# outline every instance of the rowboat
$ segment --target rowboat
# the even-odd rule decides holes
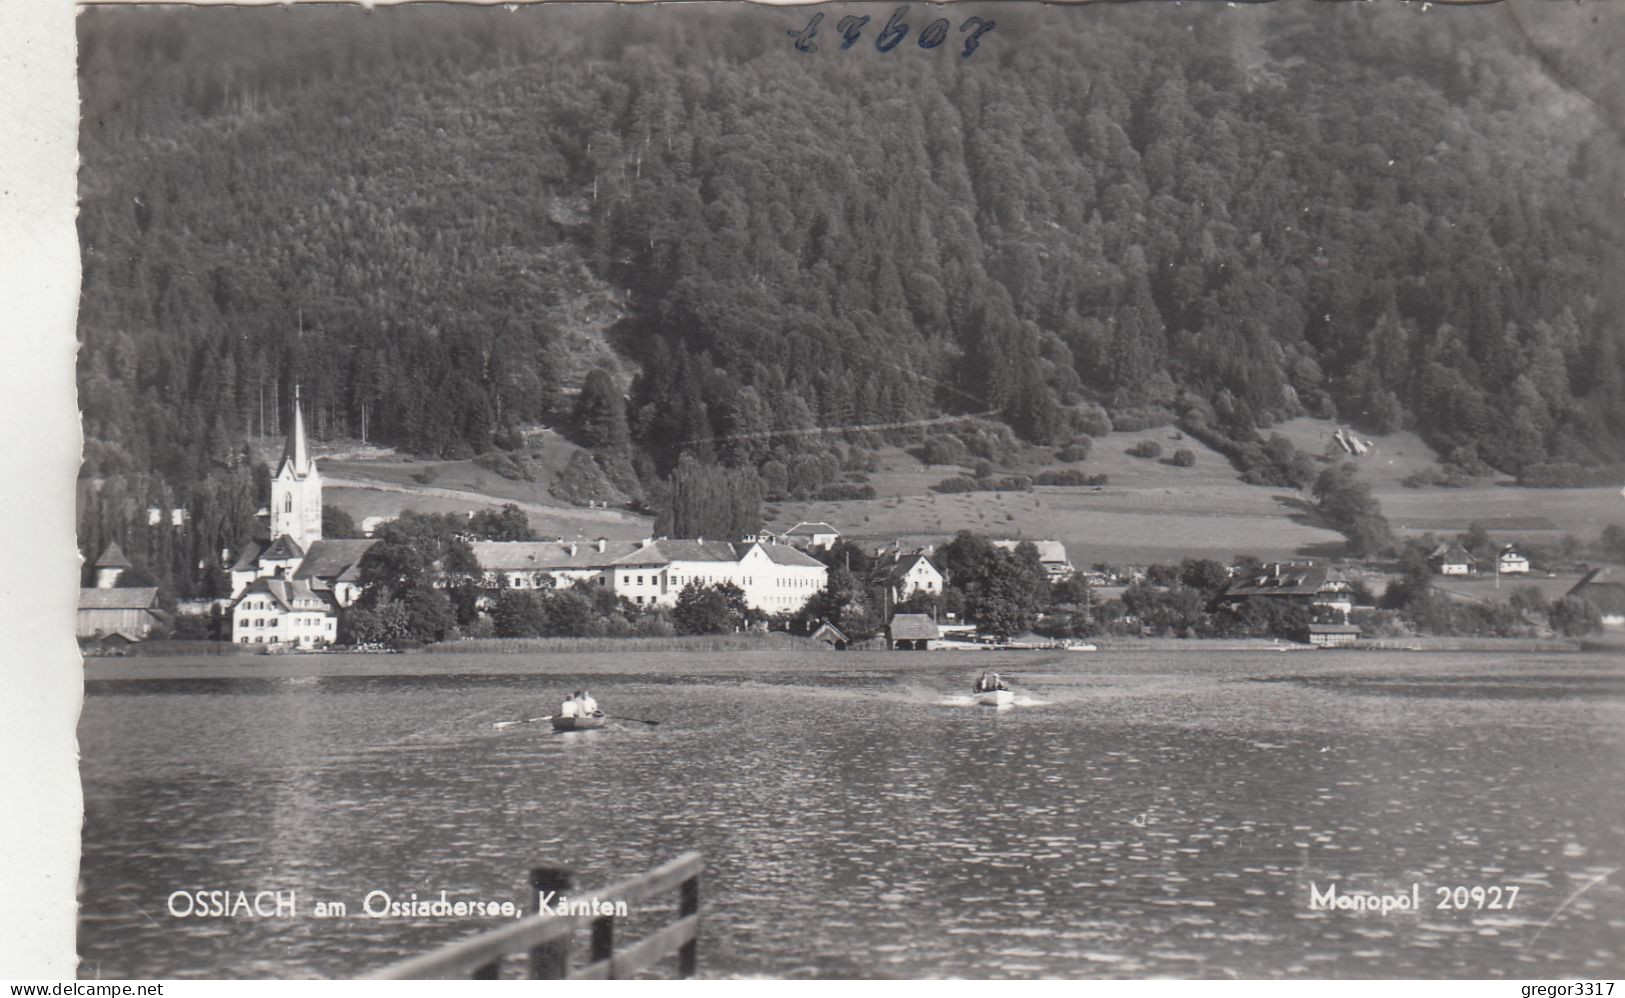
[[[1012,691],[1005,689],[999,689],[975,694],[975,699],[977,703],[984,706],[1003,707],[1013,705],[1015,698]]]
[[[603,727],[608,719],[601,711],[588,716],[555,716],[551,719],[552,727],[558,731],[569,731],[590,730]]]

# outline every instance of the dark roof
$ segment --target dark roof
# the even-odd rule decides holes
[[[596,542],[574,541],[575,553],[571,553],[572,542],[557,541],[535,542],[496,542],[484,541],[470,543],[479,565],[486,571],[527,571],[599,568],[638,550],[640,541],[605,541],[605,551],[598,552]]]
[[[313,600],[321,603],[324,609],[331,609],[327,600],[306,581],[281,578],[262,577],[255,580],[249,585],[232,605],[235,606],[250,595],[261,594],[270,595],[284,610],[292,610],[294,601],[299,600]],[[313,606],[300,609],[315,609]]]
[[[1593,604],[1603,614],[1614,616],[1625,614],[1625,582],[1617,581],[1607,569],[1593,569],[1565,595],[1583,598]]]
[[[93,609],[114,609],[118,610],[139,609],[152,609],[156,607],[158,589],[154,587],[130,587],[128,588],[84,588],[80,589],[79,606],[80,610]]]
[[[1309,634],[1360,634],[1362,630],[1360,626],[1347,624],[1310,624],[1309,629]]]
[[[122,551],[117,541],[112,541],[105,549],[93,567],[98,568],[129,568],[133,566]]]
[[[919,554],[914,554],[901,559],[896,565],[893,571],[893,575],[900,576],[905,575],[909,572],[919,563],[923,562],[934,570],[941,574],[934,564],[926,556]]]
[[[293,576],[295,580],[326,579],[351,579],[356,576],[359,562],[369,549],[380,542],[375,539],[339,539],[335,540],[318,540],[313,543]]]
[[[812,639],[828,639],[844,643],[849,641],[848,637],[835,625],[828,621],[823,621],[811,634]]]
[[[674,561],[708,561],[715,562],[738,561],[738,554],[729,542],[680,539],[661,539],[615,560],[613,564],[617,566],[661,565]]]
[[[1476,561],[1464,548],[1460,543],[1453,542],[1448,544],[1441,543],[1429,557],[1433,560],[1441,560],[1447,563],[1456,564],[1472,564]]]
[[[234,572],[243,571],[251,571],[257,568],[260,553],[265,549],[266,542],[254,538],[245,542],[230,570]]]
[[[277,537],[271,544],[260,556],[260,561],[271,560],[289,560],[302,559],[305,554],[304,549],[288,535],[284,534]]]
[[[1329,570],[1324,566],[1287,564],[1278,566],[1278,571],[1270,570],[1234,579],[1222,595],[1225,599],[1255,596],[1313,596],[1326,586],[1330,576]]]
[[[894,614],[888,628],[889,636],[894,640],[937,639],[941,634],[935,622],[926,614]]]
[[[776,564],[791,566],[824,568],[823,563],[796,548],[787,545],[767,544],[759,544],[760,549]]]

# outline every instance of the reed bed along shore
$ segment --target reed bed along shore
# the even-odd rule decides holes
[[[492,654],[577,653],[600,652],[713,652],[782,650],[787,651],[821,650],[827,646],[809,639],[780,632],[747,632],[718,635],[643,637],[516,638],[465,639],[424,646],[425,653]]]

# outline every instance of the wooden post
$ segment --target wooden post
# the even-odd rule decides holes
[[[695,876],[682,882],[680,892],[679,918],[697,914],[699,910],[699,878]],[[696,937],[683,944],[679,950],[679,976],[685,978],[693,977],[696,973],[697,961],[697,934]]]
[[[568,973],[570,936],[565,935],[530,949],[528,961],[528,975],[530,979],[564,979]],[[574,872],[563,867],[538,867],[532,869],[530,875],[530,911],[534,914],[540,910],[541,896],[544,892],[562,893],[574,889],[576,882]]]
[[[591,948],[589,962],[594,963],[610,960],[613,956],[614,948],[614,919],[612,915],[606,915],[593,920],[591,927]],[[613,968],[610,976],[613,977]]]

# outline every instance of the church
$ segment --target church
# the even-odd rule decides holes
[[[315,460],[310,456],[300,401],[296,386],[290,433],[271,482],[267,535],[248,542],[230,567],[232,589],[229,605],[232,643],[298,649],[316,648],[337,642],[339,609],[353,604],[361,595],[360,562],[377,540],[322,539],[322,480]],[[570,542],[475,542],[471,546],[489,585],[498,588],[535,588],[546,574],[556,586],[583,582],[605,588],[637,605],[673,606],[686,583],[739,585],[749,606],[771,612],[794,612],[827,583],[827,567],[791,544],[747,539],[744,543],[658,538],[614,542],[601,538],[589,544]]]
[[[310,455],[297,387],[293,407],[293,425],[271,483],[268,536],[249,541],[231,566],[230,617],[233,643],[310,648],[335,642],[337,634],[337,608],[350,605],[359,596],[359,563],[374,540],[323,540],[322,535],[322,484],[316,462]]]

